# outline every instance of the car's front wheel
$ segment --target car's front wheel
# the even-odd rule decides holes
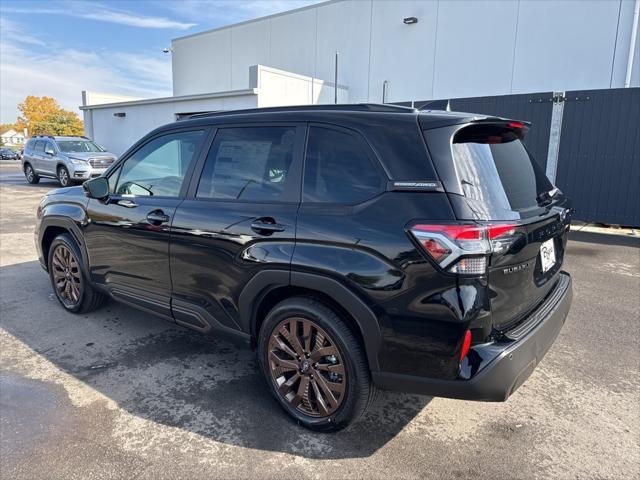
[[[271,391],[285,411],[304,427],[319,431],[333,431],[342,429],[358,419],[364,412],[373,398],[374,391],[363,348],[351,329],[329,305],[313,298],[295,297],[283,301],[273,308],[261,326],[258,344],[260,364]]]
[[[61,165],[58,169],[58,180],[61,186],[64,187],[70,186],[71,182],[70,176],[68,171],[66,167]]]
[[[49,249],[48,262],[48,269],[53,289],[57,299],[65,309],[73,313],[84,313],[89,312],[97,308],[103,303],[105,296],[94,289],[85,274],[82,263],[82,257],[76,243],[69,234],[61,234],[54,239]]]
[[[29,184],[35,184],[39,183],[40,179],[38,175],[35,172],[33,168],[30,164],[26,164],[24,168],[24,172],[25,176],[26,179]]]

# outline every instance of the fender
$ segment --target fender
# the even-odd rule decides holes
[[[352,291],[340,282],[321,274],[297,272],[291,272],[284,270],[263,270],[254,276],[246,285],[239,297],[239,312],[241,329],[255,338],[257,334],[255,330],[255,313],[262,300],[269,292],[278,287],[291,286],[299,287],[323,293],[341,305],[355,320],[365,343],[365,348],[369,368],[373,371],[379,371],[378,354],[380,350],[381,340],[381,332],[379,323],[375,315],[367,305]]]
[[[81,205],[55,203],[44,206],[40,214],[41,218],[39,222],[37,233],[37,247],[39,254],[44,260],[45,271],[46,269],[47,259],[44,258],[43,245],[44,236],[48,228],[53,227],[57,227],[66,229],[78,244],[82,257],[82,266],[84,271],[88,276],[88,257],[82,229],[87,223],[86,213],[84,209]]]
[[[290,272],[287,270],[274,270],[263,270],[257,273],[244,287],[239,297],[238,304],[240,324],[241,330],[256,338],[258,333],[254,331],[255,321],[255,315],[257,308],[266,294],[275,288],[290,285]]]
[[[363,337],[365,349],[370,370],[375,371],[379,370],[378,354],[380,350],[382,336],[379,323],[374,313],[354,292],[338,281],[323,275],[291,271],[291,285],[319,291],[327,295],[340,304],[355,320]]]

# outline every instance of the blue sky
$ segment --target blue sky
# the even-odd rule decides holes
[[[55,97],[64,108],[76,111],[81,102],[81,90],[87,90],[121,94],[144,98],[171,95],[171,58],[161,50],[170,46],[170,39],[315,3],[320,0],[113,0],[109,1],[77,0],[16,1],[0,0],[0,121],[5,124],[15,121],[18,103],[28,95],[49,96]]]

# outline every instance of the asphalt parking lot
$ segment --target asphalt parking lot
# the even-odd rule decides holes
[[[292,423],[269,396],[257,372],[252,352],[206,337],[112,302],[91,315],[75,316],[62,311],[53,296],[47,275],[37,263],[32,231],[39,197],[58,184],[45,179],[37,186],[27,185],[15,162],[0,162],[0,477],[4,479],[111,478],[142,479],[175,478],[386,478],[595,479],[640,478],[640,240],[630,237],[572,232],[565,267],[574,277],[574,304],[559,338],[529,380],[505,403],[477,403],[382,392],[366,417],[352,429],[335,434],[313,434]]]

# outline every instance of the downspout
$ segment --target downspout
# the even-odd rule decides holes
[[[638,27],[640,12],[640,0],[636,0],[635,3],[631,35],[628,59],[624,87],[629,88],[631,84],[632,73],[633,69],[633,65],[635,53],[635,49],[637,37]]]

